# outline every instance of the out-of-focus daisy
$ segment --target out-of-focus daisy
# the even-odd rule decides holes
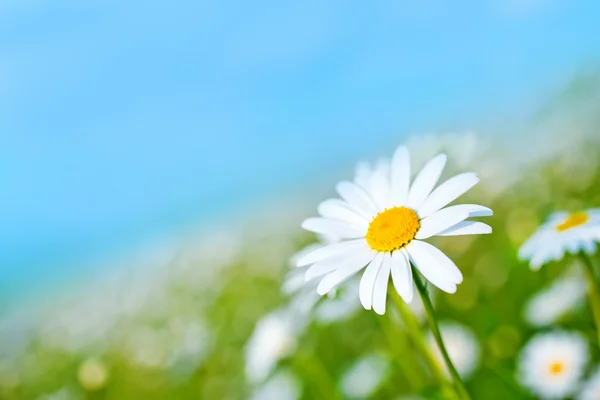
[[[441,334],[447,351],[452,361],[460,376],[464,379],[468,378],[473,372],[478,365],[480,352],[478,343],[476,337],[470,330],[463,326],[456,323],[441,323],[440,328]],[[435,342],[434,337],[430,334],[428,338],[429,345],[441,365],[444,365],[443,357],[438,347]]]
[[[565,253],[575,254],[581,252],[591,254],[596,251],[597,243],[600,239],[600,209],[591,209],[572,213],[564,212],[558,212],[551,214],[547,222],[540,227],[523,245],[519,252],[519,257],[524,260],[529,260],[532,269],[537,270],[545,263],[562,259]]]
[[[522,351],[519,359],[518,374],[519,381],[533,393],[544,399],[558,399],[570,396],[575,390],[582,376],[589,358],[587,341],[580,334],[572,332],[556,331],[537,335],[529,341]]]
[[[301,386],[297,378],[291,373],[287,371],[280,371],[254,391],[251,397],[251,400],[295,400],[299,398],[301,393]]]
[[[583,303],[585,296],[586,285],[583,277],[576,275],[563,277],[558,279],[548,287],[537,293],[528,301],[525,307],[525,318],[531,325],[539,327],[552,325],[567,313]]]
[[[462,274],[453,261],[435,247],[423,241],[433,236],[446,236],[491,233],[491,228],[482,222],[466,221],[471,217],[492,215],[490,208],[468,204],[445,207],[451,202],[474,186],[479,180],[474,173],[463,173],[449,179],[433,190],[446,164],[446,156],[441,154],[429,161],[418,174],[411,185],[409,154],[405,147],[400,147],[396,151],[390,163],[383,163],[356,183],[345,181],[339,183],[335,188],[342,199],[329,199],[319,204],[318,211],[321,217],[306,219],[302,225],[306,230],[340,239],[340,241],[314,250],[297,260],[297,267],[310,266],[306,273],[308,279],[312,277],[323,277],[317,287],[317,293],[324,295],[366,267],[360,283],[359,298],[365,309],[373,309],[381,315],[385,312],[387,289],[390,276],[397,291],[406,302],[411,302],[413,295],[411,263],[435,286],[448,293],[455,293],[457,284],[462,283]]]
[[[577,397],[577,400],[596,400],[600,399],[600,368],[597,368],[594,372],[583,385],[582,389]]]
[[[360,308],[360,304],[355,294],[358,289],[358,280],[353,280],[352,283],[333,291],[328,294],[328,301],[319,302],[321,297],[316,290],[318,281],[314,279],[306,284],[305,277],[306,268],[291,270],[286,277],[282,286],[282,292],[286,295],[291,296],[291,300],[290,307],[296,310],[305,316],[309,316],[318,322],[324,324],[331,323],[345,319],[351,316]]]
[[[299,319],[297,314],[286,309],[280,309],[263,317],[256,325],[253,333],[246,345],[245,351],[246,367],[246,375],[250,383],[259,383],[265,380],[277,365],[279,361],[291,354],[296,349],[297,338],[305,324]]]
[[[372,354],[363,357],[356,362],[345,372],[341,382],[341,389],[345,398],[355,399],[370,398],[385,379],[389,368],[389,364],[388,360],[376,354]]]

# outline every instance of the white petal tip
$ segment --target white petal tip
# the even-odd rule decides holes
[[[385,313],[385,308],[383,309],[372,309],[374,310],[376,314],[380,315],[384,315]]]
[[[310,264],[311,263],[306,262],[305,258],[303,257],[296,261],[295,265],[297,268],[304,267]]]

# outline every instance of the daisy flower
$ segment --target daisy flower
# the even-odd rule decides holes
[[[589,358],[587,341],[580,334],[572,332],[556,331],[537,335],[529,341],[520,354],[518,370],[519,381],[533,393],[544,399],[560,399],[570,396],[575,390],[582,376]]]
[[[390,368],[388,360],[376,354],[371,354],[362,357],[352,365],[348,369],[344,374],[340,384],[341,390],[345,397],[349,399],[370,398],[385,379],[388,373]]]
[[[301,226],[308,231],[340,239],[339,241],[308,252],[297,260],[297,267],[309,267],[306,272],[307,279],[314,277],[321,278],[316,289],[319,295],[325,295],[364,268],[359,289],[359,299],[365,309],[372,309],[381,315],[385,312],[388,283],[390,276],[398,293],[409,304],[413,297],[411,262],[428,281],[445,292],[455,293],[457,284],[462,283],[462,273],[448,257],[438,249],[423,240],[436,236],[446,236],[491,233],[491,228],[482,222],[466,221],[471,217],[492,215],[491,209],[478,205],[467,204],[445,207],[450,203],[474,186],[479,180],[474,173],[463,173],[447,180],[434,190],[446,163],[446,156],[441,154],[429,161],[417,175],[411,185],[409,154],[405,147],[399,147],[390,162],[383,162],[373,170],[367,172],[354,182],[344,181],[335,186],[341,198],[325,200],[318,206],[319,217],[306,219]]]
[[[245,351],[246,365],[246,376],[251,383],[259,383],[264,381],[271,373],[280,361],[291,354],[295,350],[297,343],[297,339],[305,325],[302,321],[298,322],[298,315],[286,309],[280,309],[268,314],[258,321],[253,333],[246,345]]]
[[[597,368],[595,372],[591,376],[584,384],[579,394],[576,398],[579,400],[595,400],[600,399],[600,368]]]
[[[312,318],[322,324],[328,324],[343,320],[348,318],[362,307],[355,295],[359,285],[358,280],[353,280],[343,287],[328,293],[328,301],[320,302],[321,297],[316,291],[318,281],[314,279],[307,283],[305,279],[306,268],[291,270],[285,277],[282,287],[282,293],[287,296],[291,297],[290,307],[296,310],[301,314]]]
[[[566,253],[576,254],[580,252],[591,254],[596,251],[597,242],[600,241],[600,209],[590,209],[573,213],[561,212],[556,212],[550,215],[548,221],[544,224],[524,243],[519,252],[519,257],[523,260],[529,260],[531,269],[538,270],[542,265],[552,261],[560,261]]]
[[[249,398],[252,400],[295,400],[300,398],[301,390],[301,385],[297,378],[289,371],[281,371],[276,374],[254,391],[253,395]]]
[[[558,320],[584,302],[586,290],[585,278],[577,275],[563,277],[558,279],[548,287],[537,293],[528,301],[525,307],[525,318],[528,323],[537,327],[549,326],[557,322]]]
[[[440,329],[446,349],[455,367],[462,378],[468,378],[476,368],[479,361],[479,346],[475,336],[470,330],[463,326],[456,323],[440,323]],[[429,345],[441,365],[445,364],[444,363],[442,355],[436,344],[434,337],[430,334],[428,340]]]

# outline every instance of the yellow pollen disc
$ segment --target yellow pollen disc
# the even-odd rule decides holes
[[[562,232],[575,227],[585,224],[589,219],[588,213],[583,212],[577,212],[570,214],[568,218],[563,222],[556,227],[556,231]]]
[[[561,373],[564,369],[564,365],[560,362],[553,362],[549,367],[549,371],[551,375],[557,375]]]
[[[386,210],[378,214],[372,221],[369,226],[366,236],[366,241],[372,249],[381,252],[391,252],[400,248],[408,244],[415,236],[420,226],[420,221],[415,211],[405,207],[396,207]]]

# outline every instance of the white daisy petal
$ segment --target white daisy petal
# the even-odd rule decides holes
[[[489,208],[484,206],[473,204],[460,204],[444,208],[443,210],[452,210],[455,212],[460,213],[465,212],[469,214],[469,218],[478,217],[485,217],[493,215],[493,211]]]
[[[370,310],[372,306],[374,286],[375,286],[375,282],[383,260],[383,253],[378,253],[375,257],[373,261],[368,265],[363,274],[360,282],[359,291],[359,298],[362,305],[366,310]]]
[[[334,257],[366,246],[364,239],[355,239],[332,244],[318,248],[304,255],[297,260],[296,266],[300,267],[315,263],[319,261],[324,260],[330,257]]]
[[[479,179],[475,173],[463,173],[449,179],[436,188],[422,205],[418,208],[418,214],[422,219],[434,213],[453,201],[466,192],[479,182]]]
[[[518,253],[519,259],[524,260],[531,258],[537,251],[540,243],[545,242],[545,238],[548,232],[546,230],[540,229],[531,236],[520,248]]]
[[[339,256],[337,257],[318,262],[310,266],[306,271],[304,277],[305,281],[309,281],[315,278],[319,277],[336,270],[342,266],[345,261],[345,256]]]
[[[317,294],[324,295],[342,283],[355,274],[361,269],[371,262],[377,254],[365,245],[359,251],[346,257],[346,262],[343,267],[339,268],[325,276],[319,283],[317,287]]]
[[[454,236],[463,235],[486,234],[492,234],[492,228],[488,225],[484,223],[476,221],[463,221],[443,231],[436,234],[436,236]]]
[[[413,295],[412,269],[404,252],[396,251],[392,255],[392,259],[391,274],[393,283],[395,288],[398,293],[406,303],[411,303]]]
[[[357,227],[353,224],[341,221],[332,220],[324,218],[308,218],[300,225],[304,229],[316,233],[340,238],[341,239],[351,239],[364,237],[366,234],[366,229]]]
[[[532,257],[530,263],[530,267],[534,270],[539,270],[543,264],[544,264],[550,261],[552,259],[548,255],[546,251],[539,251]]]
[[[392,159],[391,166],[391,180],[392,200],[394,205],[399,206],[404,205],[407,201],[410,182],[411,169],[410,164],[410,158],[409,153],[406,147],[402,146],[397,148]]]
[[[415,237],[418,239],[426,239],[439,233],[463,221],[469,217],[468,212],[457,212],[451,207],[450,207],[445,209],[438,211],[432,215],[422,220],[421,221],[421,226]]]
[[[380,268],[376,278],[375,283],[373,290],[373,309],[377,314],[381,315],[385,314],[386,307],[387,291],[389,280],[392,262],[390,253],[384,253],[382,264]]]
[[[444,253],[431,244],[417,240],[413,240],[406,248],[411,260],[426,278],[441,289],[444,290],[444,288],[437,285],[436,281],[448,281],[454,284],[458,284],[462,282],[463,277],[461,272],[451,259],[447,257]],[[446,286],[443,282],[442,285]]]
[[[369,221],[363,216],[352,210],[347,203],[339,199],[328,199],[319,204],[317,211],[322,216],[334,220],[344,221],[365,229],[368,228]]]
[[[409,191],[407,206],[413,209],[418,209],[427,198],[436,184],[445,166],[447,158],[445,154],[440,154],[429,161],[422,169],[416,177]]]
[[[377,209],[373,201],[363,188],[357,185],[347,181],[343,181],[337,184],[336,189],[339,194],[348,204],[351,208],[362,215],[367,218],[371,218],[377,214]]]
[[[596,242],[592,241],[585,241],[582,243],[582,247],[585,252],[590,255],[595,253],[597,247]],[[595,240],[600,240],[600,237],[597,239]]]

